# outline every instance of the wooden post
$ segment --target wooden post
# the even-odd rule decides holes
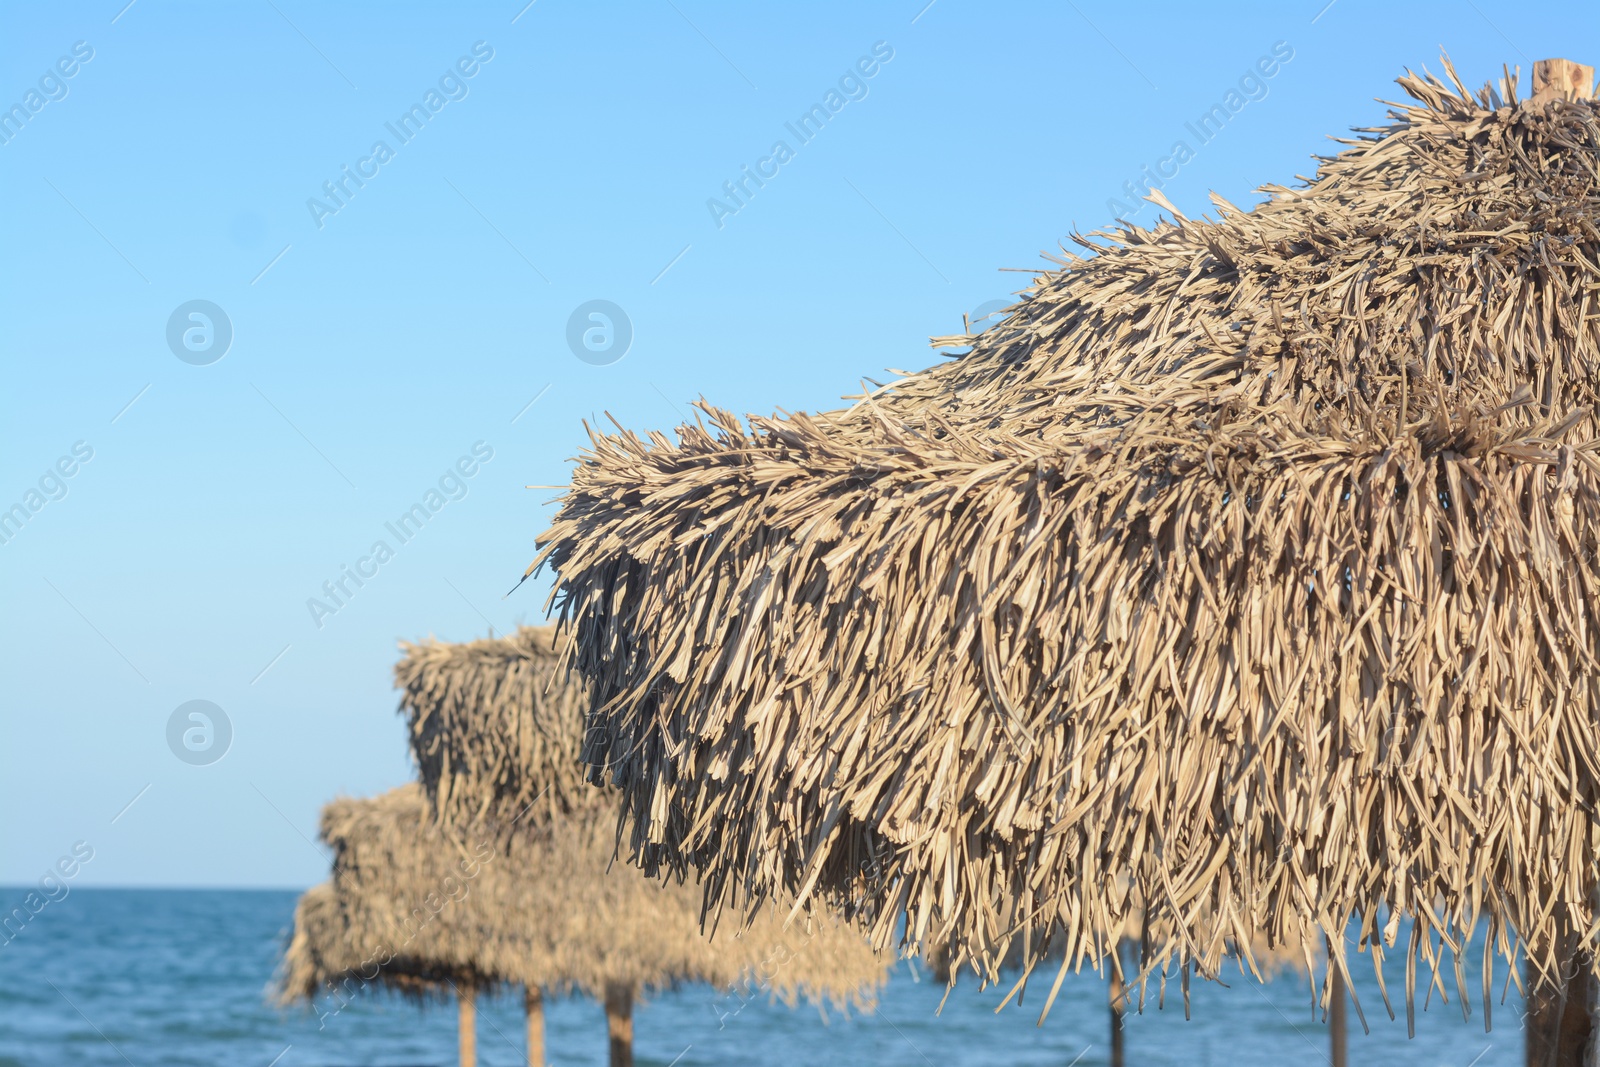
[[[1557,98],[1586,99],[1593,95],[1592,87],[1594,74],[1594,67],[1562,59],[1537,60],[1533,65],[1533,100],[1545,100]]]
[[[1565,909],[1558,909],[1552,917],[1554,921],[1553,942],[1559,970],[1556,976],[1542,975],[1529,961],[1525,967],[1526,1011],[1524,1026],[1526,1033],[1526,1064],[1530,1067],[1587,1067],[1591,1062],[1591,1040],[1594,1029],[1592,1010],[1595,991],[1589,972],[1592,957],[1587,947],[1580,947],[1583,930],[1574,930]],[[1533,956],[1547,955],[1536,951]]]
[[[525,988],[525,1000],[527,1039],[527,1067],[545,1067],[544,1042],[544,1016],[541,990],[537,986]]]
[[[1588,1067],[1592,1024],[1590,1014],[1591,983],[1585,967],[1572,976],[1564,993],[1542,982],[1530,966],[1525,980],[1528,989],[1527,1012],[1525,1018],[1527,1067]]]
[[[1123,1017],[1126,1005],[1126,994],[1123,982],[1117,968],[1113,966],[1110,974],[1108,999],[1110,1018],[1110,1067],[1124,1067],[1125,1062]]]
[[[458,989],[458,1009],[459,1059],[460,1067],[476,1067],[475,998],[475,991],[469,988]]]
[[[633,991],[630,986],[615,984],[606,986],[605,1001],[609,1039],[609,1067],[633,1067],[633,1038],[632,1011]]]
[[[1328,1017],[1330,1036],[1331,1067],[1348,1067],[1347,1050],[1347,1008],[1348,992],[1342,972],[1331,959],[1329,965],[1333,970],[1333,978]]]

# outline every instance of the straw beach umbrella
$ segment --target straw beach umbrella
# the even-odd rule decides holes
[[[527,996],[530,1063],[543,1063],[542,1006],[544,997],[581,993],[605,1004],[613,1065],[632,1063],[632,1005],[641,995],[697,980],[726,991],[759,988],[791,1003],[801,996],[843,1007],[868,1005],[888,966],[853,928],[836,923],[786,929],[775,916],[736,937],[731,929],[710,940],[700,930],[700,895],[694,887],[661,885],[631,868],[612,864],[616,809],[600,817],[563,819],[533,830],[488,837],[477,829],[439,827],[421,787],[412,783],[373,799],[333,801],[323,811],[323,837],[335,851],[335,888],[356,957],[372,970],[461,982],[465,1003],[473,992],[502,985],[521,985]]]
[[[455,644],[438,642],[406,643],[395,676],[424,786],[431,786],[438,809],[447,824],[493,816],[527,819],[529,812],[581,811],[615,816],[617,796],[584,783],[582,764],[576,759],[587,698],[561,665],[566,645],[554,626],[524,627],[505,637]],[[1108,991],[1113,1049],[1121,1048],[1121,1016],[1127,1001],[1120,958],[1111,969]],[[1267,976],[1304,963],[1295,949],[1271,949],[1257,943],[1254,956]],[[954,982],[948,954],[935,954],[927,960],[940,980]],[[1022,964],[1022,945],[1014,944],[1004,966],[1014,970]],[[1136,939],[1141,932],[1137,921],[1123,927],[1124,939]],[[1058,937],[1047,952],[1059,959],[1064,943]]]
[[[283,1007],[301,1003],[317,1009],[319,998],[325,997],[326,1014],[337,1014],[352,997],[369,986],[423,1003],[457,996],[460,1063],[467,1067],[475,1062],[475,1006],[477,994],[495,983],[476,968],[453,966],[411,954],[395,960],[367,931],[353,928],[338,890],[332,882],[319,884],[302,895],[296,906],[293,934],[277,976],[277,1000]],[[543,1059],[530,1059],[529,1063],[542,1065]]]
[[[497,923],[496,879],[487,876],[503,857],[483,832],[458,837],[423,833],[424,802],[416,785],[407,785],[368,800],[341,798],[324,806],[320,835],[334,852],[334,885],[352,937],[383,970],[443,975],[458,988],[462,1014],[462,1062],[471,1061],[477,993],[503,985],[521,984],[526,995],[529,1064],[543,1064],[542,1009],[544,992],[565,993],[572,987],[559,973],[558,949],[551,937],[524,936],[509,942]],[[463,974],[471,979],[463,986],[454,979]]]
[[[624,789],[627,850],[648,870],[703,871],[710,901],[818,895],[852,909],[885,945],[898,928],[992,974],[1011,946],[1066,938],[1061,971],[1104,959],[1138,900],[1150,927],[1142,962],[1209,976],[1253,937],[1330,956],[1322,997],[1349,968],[1343,933],[1353,921],[1376,969],[1398,947],[1410,1014],[1419,957],[1468,1004],[1464,938],[1482,922],[1485,1023],[1496,959],[1526,955],[1536,991],[1530,1043],[1554,1040],[1561,1010],[1587,1000],[1568,977],[1593,971],[1597,859],[1600,468],[1594,453],[1600,320],[1600,116],[1585,71],[1559,60],[1537,64],[1531,98],[1512,75],[1474,95],[1445,63],[1448,80],[1408,74],[1398,82],[1412,100],[1320,162],[1316,175],[1246,211],[1213,196],[1219,217],[1173,220],[1082,239],[1091,257],[1062,256],[965,355],[871,393],[843,412],[740,420],[720,411],[668,438],[595,434],[533,565],[551,564],[577,667],[593,686],[585,755],[595,775]]]
[[[405,645],[395,675],[414,756],[439,829],[428,827],[423,833],[489,833],[525,849],[530,833],[544,851],[507,865],[494,883],[504,928],[515,936],[538,925],[528,903],[539,892],[549,897],[545,910],[580,908],[594,918],[554,934],[566,958],[589,961],[591,980],[577,982],[582,991],[605,999],[614,1030],[631,1042],[630,1006],[637,992],[695,979],[724,988],[757,989],[792,1006],[801,999],[843,1007],[868,1005],[893,963],[892,954],[874,952],[856,929],[825,915],[786,927],[782,916],[767,916],[743,929],[731,925],[708,940],[701,932],[701,894],[696,886],[663,886],[624,866],[612,867],[620,795],[585,783],[580,755],[587,698],[576,678],[559,666],[563,645],[554,626],[525,627],[508,636],[455,644],[430,641]],[[554,879],[555,869],[573,872],[565,882]],[[593,976],[610,975],[611,992]]]

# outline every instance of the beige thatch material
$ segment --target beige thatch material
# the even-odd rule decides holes
[[[705,871],[713,898],[817,893],[856,909],[885,945],[906,916],[910,940],[940,943],[991,973],[1016,940],[1066,939],[1066,966],[1104,958],[1140,900],[1155,932],[1147,964],[1178,959],[1214,976],[1232,945],[1334,946],[1334,966],[1347,967],[1342,934],[1353,917],[1376,965],[1399,938],[1409,1007],[1421,956],[1468,1001],[1462,939],[1484,919],[1483,1004],[1489,1009],[1494,954],[1513,958],[1519,934],[1543,976],[1593,942],[1599,772],[1600,476],[1593,406],[1600,391],[1600,103],[1554,92],[1520,103],[1514,76],[1472,95],[1445,62],[1449,82],[1407,74],[1399,83],[1413,100],[1326,160],[1302,188],[1267,187],[1268,201],[1245,212],[1216,196],[1217,220],[1185,218],[1079,241],[1096,254],[1039,274],[1003,323],[967,341],[971,353],[875,392],[845,412],[738,420],[725,412],[666,436],[595,435],[534,564],[552,564],[580,671],[595,684],[586,758],[626,790],[627,849],[650,870]]]
[[[555,627],[525,627],[512,635],[460,644],[429,642],[401,644],[404,654],[394,673],[421,777],[446,821],[472,821],[497,814],[530,822],[613,804],[584,782],[581,763],[574,757],[581,747],[586,697],[560,665]]]
[[[330,882],[311,887],[297,902],[292,939],[278,970],[275,999],[284,1007],[304,1002],[324,1016],[340,1012],[355,995],[370,987],[418,1001],[442,1000],[454,995],[458,1003],[460,1067],[474,1067],[476,1060],[476,1000],[479,993],[501,983],[474,966],[457,966],[430,959],[411,949],[411,939],[401,942],[399,954],[386,946],[397,942],[368,940],[369,931],[351,924],[351,895]],[[541,994],[529,991],[529,1067],[543,1067]]]
[[[873,952],[857,931],[830,917],[788,926],[772,915],[746,928],[724,930],[713,943],[702,936],[698,888],[660,885],[624,865],[610,872],[620,796],[584,783],[580,755],[586,696],[574,676],[561,669],[554,626],[458,645],[429,642],[408,646],[395,674],[411,741],[431,803],[409,792],[393,802],[405,805],[403,817],[369,808],[328,817],[341,825],[352,816],[400,825],[399,839],[474,841],[502,849],[506,861],[477,891],[479,945],[469,958],[500,975],[515,975],[529,990],[578,988],[606,1004],[613,1065],[631,1063],[632,1003],[641,992],[687,980],[766,993],[791,1005],[801,998],[841,1005],[868,1005],[893,961]],[[415,861],[402,851],[378,855],[372,866],[415,876]],[[337,831],[343,840],[375,840],[377,834]]]
[[[482,976],[481,984],[514,983],[556,995],[577,991],[601,1000],[614,987],[638,995],[697,980],[727,989],[757,985],[792,1004],[799,996],[844,1007],[869,1005],[891,962],[874,954],[855,930],[819,919],[808,932],[800,923],[786,931],[777,916],[740,933],[728,928],[709,939],[700,930],[700,893],[691,886],[663,885],[624,865],[611,866],[615,808],[603,818],[565,819],[536,830],[493,837],[436,826],[422,788],[412,783],[373,799],[333,801],[323,811],[323,837],[335,851],[336,886],[349,930],[345,939],[409,972],[425,974],[424,962],[448,974]]]
[[[277,1001],[284,1006],[300,1003],[314,1003],[320,995],[350,993],[373,982],[381,990],[420,1000],[442,999],[450,995],[452,982],[472,986],[477,975],[430,966],[417,973],[398,966],[379,967],[372,947],[363,944],[353,937],[335,888],[331,882],[319,884],[306,891],[297,902],[291,940],[283,958],[275,984]]]
[[[297,907],[294,934],[279,973],[279,999],[338,1007],[369,983],[419,999],[459,996],[463,1065],[474,1060],[474,1003],[479,992],[516,983],[526,991],[530,1063],[543,1063],[543,999],[549,994],[584,993],[606,1004],[612,1065],[631,1064],[632,1003],[642,994],[697,980],[723,989],[763,993],[792,1005],[801,998],[842,1008],[871,1006],[892,960],[875,954],[855,929],[833,919],[785,927],[776,916],[711,940],[701,933],[699,890],[656,883],[633,868],[611,865],[616,798],[602,811],[552,821],[539,829],[438,826],[421,786],[412,783],[370,800],[336,800],[323,809],[322,836],[335,852],[334,880],[304,893]]]
[[[303,893],[296,904],[291,941],[280,963],[274,985],[277,1001],[285,1006],[304,1001],[311,1001],[327,987],[335,985],[359,969],[364,961],[352,956],[346,937],[347,927],[332,883],[321,883]]]

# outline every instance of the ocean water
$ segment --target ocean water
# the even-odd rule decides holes
[[[313,1013],[272,1007],[267,992],[292,919],[295,894],[288,891],[78,890],[48,906],[0,950],[0,1067],[211,1065],[266,1067],[453,1064],[456,1047],[454,1006],[420,1007],[382,995],[360,995],[342,1012],[321,1023]],[[699,985],[656,996],[635,1010],[636,1057],[641,1065],[781,1064],[793,1065],[1094,1065],[1108,1062],[1105,987],[1094,975],[1069,976],[1045,1025],[1034,1025],[1050,981],[1035,982],[1023,1007],[993,1012],[1003,993],[962,982],[939,1014],[944,989],[916,966],[902,961],[873,1013],[846,1017],[722,995]],[[1193,1019],[1186,1021],[1176,983],[1169,985],[1167,1007],[1128,1018],[1126,1044],[1129,1065],[1238,1066],[1327,1063],[1327,1031],[1313,1017],[1305,981],[1284,977],[1262,986],[1248,980],[1192,984]],[[1428,1010],[1418,1012],[1417,1039],[1408,1041],[1404,1017],[1389,1021],[1363,956],[1358,962],[1357,989],[1373,1032],[1364,1034],[1351,1011],[1350,1063],[1447,1067],[1512,1067],[1523,1062],[1516,988],[1501,1003],[1497,977],[1493,1032],[1485,1033],[1475,973],[1472,1020],[1463,1021],[1452,982],[1448,1005],[1435,992]],[[573,998],[547,1006],[547,1058],[553,1064],[600,1065],[607,1061],[603,1010],[593,1002]],[[487,1067],[523,1064],[521,999],[509,996],[479,1004],[479,1062]],[[6,910],[21,902],[25,889],[0,888]],[[1390,993],[1403,990],[1403,972],[1396,967]]]

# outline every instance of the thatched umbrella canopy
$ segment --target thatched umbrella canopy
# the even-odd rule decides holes
[[[1015,941],[1065,936],[1067,964],[1102,959],[1138,900],[1160,936],[1150,953],[1215,975],[1230,944],[1331,945],[1339,970],[1351,921],[1378,963],[1406,925],[1406,1003],[1419,954],[1466,985],[1458,949],[1481,917],[1494,952],[1512,957],[1518,937],[1551,979],[1595,929],[1598,690],[1600,470],[1593,451],[1600,343],[1600,107],[1587,91],[1520,98],[1514,76],[1473,95],[1445,64],[1449,81],[1408,74],[1398,82],[1412,99],[1319,164],[1316,175],[1245,212],[1214,196],[1219,218],[1183,218],[1079,241],[1096,254],[1039,274],[1004,321],[972,339],[970,353],[873,393],[845,412],[739,420],[723,412],[666,436],[595,435],[534,564],[552,564],[580,670],[594,685],[586,756],[595,774],[624,788],[631,850],[647,869],[703,870],[712,897],[821,893],[858,910],[883,945],[904,915],[910,936],[992,969]]]
[[[624,865],[614,865],[615,803],[602,816],[570,817],[527,829],[440,826],[420,785],[408,784],[373,799],[332,801],[323,811],[322,834],[334,851],[334,880],[348,930],[343,939],[404,974],[476,976],[474,985],[520,984],[533,996],[581,993],[606,1003],[614,1041],[631,1042],[631,1003],[641,995],[697,980],[725,990],[759,990],[792,1004],[801,997],[845,1007],[869,1005],[892,960],[876,955],[853,927],[821,919],[785,929],[780,917],[769,917],[744,931],[724,930],[711,939],[701,932],[700,893],[691,886],[663,885]]]

